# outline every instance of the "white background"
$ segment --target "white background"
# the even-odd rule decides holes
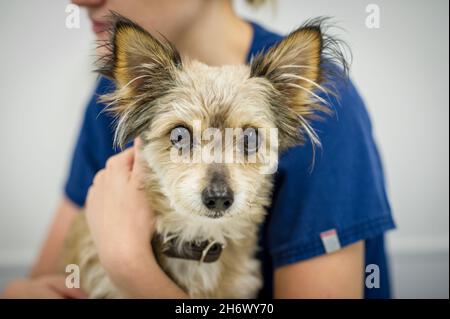
[[[396,297],[448,297],[449,191],[449,57],[448,0],[421,1],[403,0],[366,1],[360,0],[319,0],[309,1],[279,0],[275,9],[270,6],[255,11],[236,1],[239,13],[282,33],[288,32],[307,18],[323,15],[334,16],[347,31],[344,36],[351,46],[354,56],[352,75],[367,103],[386,170],[388,191],[398,229],[387,236],[393,269],[394,292]],[[94,46],[89,24],[83,11],[80,29],[66,29],[65,24],[67,1],[10,1],[0,0],[0,136],[1,140],[0,177],[0,287],[9,277],[22,274],[35,257],[62,191],[73,146],[81,119],[83,109],[93,87],[95,75],[91,72]],[[381,10],[380,29],[366,28],[366,6],[371,3],[378,4]]]

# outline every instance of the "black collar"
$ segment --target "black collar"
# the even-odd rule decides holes
[[[212,263],[218,260],[221,254],[223,249],[223,245],[219,243],[207,240],[199,242],[195,241],[189,242],[184,242],[179,247],[178,244],[176,238],[172,238],[164,242],[159,235],[157,241],[160,241],[162,247],[162,251],[167,257],[184,259],[197,261],[207,263]],[[177,249],[180,247],[182,249]]]

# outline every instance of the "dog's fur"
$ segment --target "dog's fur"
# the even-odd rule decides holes
[[[144,145],[142,150],[148,169],[145,184],[149,200],[156,214],[156,233],[164,240],[174,236],[177,243],[210,240],[226,245],[218,261],[210,263],[168,257],[162,253],[161,242],[154,242],[153,248],[161,267],[191,298],[255,298],[262,285],[259,262],[256,258],[258,231],[270,204],[273,176],[260,174],[259,169],[263,160],[259,155],[256,163],[213,164],[199,163],[173,163],[169,158],[171,146],[170,131],[181,124],[189,128],[194,120],[200,121],[203,128],[278,128],[279,152],[291,146],[303,143],[307,137],[318,144],[317,137],[309,123],[319,112],[327,111],[326,102],[318,95],[317,91],[330,91],[323,86],[327,79],[327,69],[333,70],[334,58],[340,58],[337,42],[323,34],[323,20],[313,20],[302,26],[265,53],[254,57],[250,65],[211,67],[196,61],[182,60],[178,52],[167,40],[156,38],[140,27],[125,18],[115,15],[110,42],[106,45],[110,53],[102,59],[100,73],[113,79],[116,84],[116,91],[101,98],[117,117],[116,144],[122,147],[134,137],[141,136]],[[79,264],[81,271],[82,288],[95,298],[112,298],[122,296],[108,278],[100,263],[83,214],[81,214],[70,233],[65,250],[67,263]],[[222,216],[217,217],[201,201],[201,192],[210,183],[214,175],[224,179],[235,195],[233,204]]]

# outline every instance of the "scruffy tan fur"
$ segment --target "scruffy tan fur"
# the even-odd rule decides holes
[[[114,79],[117,87],[112,94],[101,97],[117,117],[116,142],[120,147],[137,135],[142,137],[144,145],[142,150],[148,170],[145,178],[146,192],[156,215],[156,231],[164,240],[175,235],[177,243],[211,240],[225,245],[218,262],[208,263],[168,257],[162,253],[160,241],[154,242],[153,247],[161,267],[192,298],[255,298],[262,285],[260,263],[256,258],[258,231],[270,204],[272,188],[272,175],[262,174],[259,169],[269,155],[279,156],[277,152],[304,141],[305,137],[318,140],[308,121],[324,108],[316,91],[325,90],[319,83],[324,79],[324,38],[317,22],[298,29],[266,54],[257,56],[249,66],[210,67],[196,61],[182,60],[174,47],[165,40],[158,40],[137,25],[116,15],[111,40],[108,44],[111,53],[103,59],[100,72]],[[279,132],[279,150],[270,146],[267,154],[259,154],[256,163],[175,163],[168,158],[172,145],[169,138],[172,128],[181,125],[190,127],[194,121],[200,121],[202,128],[215,127],[222,131],[226,128],[277,128]],[[121,294],[110,281],[99,260],[83,214],[81,214],[69,234],[65,250],[65,263],[80,265],[82,287],[93,298],[119,298]],[[234,193],[234,204],[219,218],[211,218],[211,212],[202,202],[200,195],[214,174],[222,176]]]

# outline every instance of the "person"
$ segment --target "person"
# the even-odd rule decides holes
[[[278,171],[275,176],[275,186],[272,205],[268,210],[268,216],[260,231],[260,254],[264,283],[259,298],[390,298],[388,265],[384,242],[384,233],[395,227],[386,193],[381,161],[373,138],[370,120],[363,102],[352,82],[337,85],[340,100],[331,97],[334,114],[314,124],[323,148],[315,154],[315,166],[311,166],[313,155],[311,144],[291,148],[281,156]],[[36,297],[81,298],[86,296],[81,290],[65,288],[63,276],[58,275],[57,262],[63,246],[63,240],[72,222],[82,207],[86,209],[90,228],[103,265],[115,284],[129,297],[168,298],[188,297],[159,267],[148,244],[148,239],[153,233],[153,216],[139,186],[139,167],[135,158],[140,156],[135,146],[120,153],[113,147],[112,117],[102,111],[105,106],[96,100],[99,95],[113,90],[112,81],[100,77],[95,92],[87,108],[75,150],[63,197],[41,252],[28,278],[12,281],[3,292],[6,297]],[[244,20],[235,13],[231,0],[73,0],[74,4],[87,8],[97,39],[106,40],[106,15],[112,10],[136,22],[151,32],[158,31],[170,40],[182,54],[213,66],[247,63],[256,53],[267,49],[282,39],[280,35],[271,32],[256,23]],[[379,270],[372,285],[365,285],[366,267],[370,265]],[[108,227],[101,227],[106,220]],[[101,218],[107,212],[108,218]]]

